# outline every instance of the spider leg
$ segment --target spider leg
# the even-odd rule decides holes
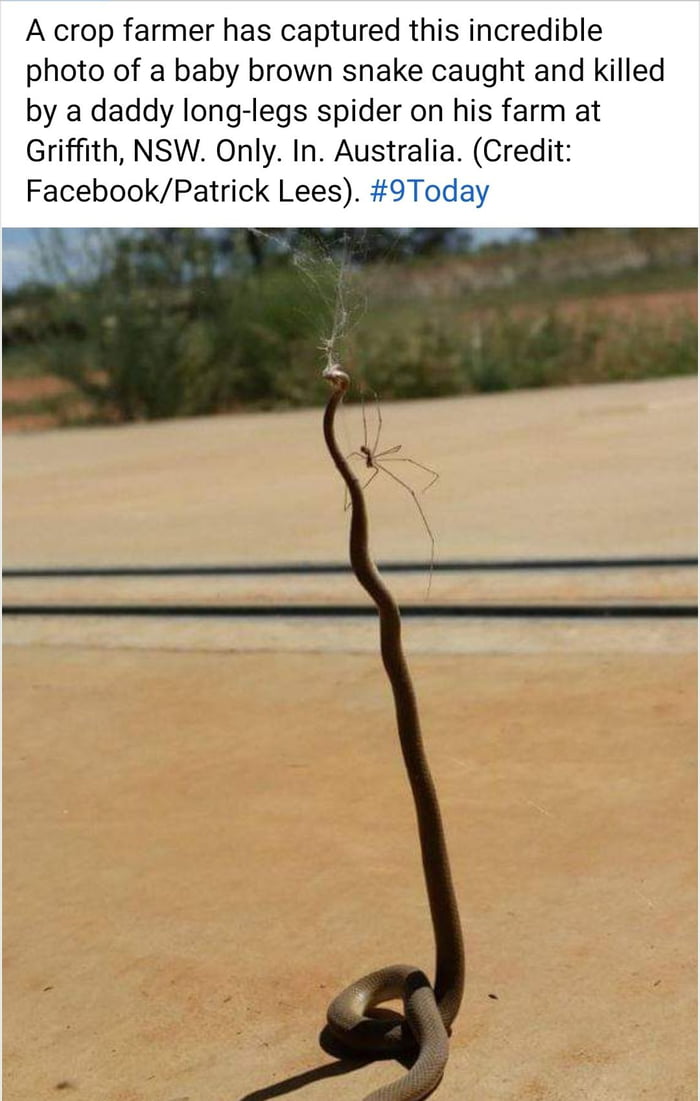
[[[344,487],[344,511],[347,511],[350,505],[350,498],[347,486],[346,484]],[[355,457],[360,458],[363,462],[366,461],[366,456],[357,450],[349,453],[346,457],[348,459]]]
[[[368,448],[368,433],[366,413],[366,408],[364,392],[361,395],[361,405],[363,425],[363,439],[364,447]]]
[[[427,492],[428,489],[431,488],[440,477],[439,473],[412,459],[404,457],[395,457],[385,460],[388,461],[395,461],[408,462],[433,475],[432,479],[424,488],[421,492]],[[374,458],[389,454],[387,451]]]
[[[376,436],[372,450],[373,455],[375,453],[378,446],[383,424],[380,403],[377,393],[373,391],[376,406],[378,422]]]
[[[379,468],[375,467],[369,478],[361,487],[362,491],[364,492],[379,472]],[[347,511],[351,503],[348,489],[346,484],[345,488],[344,511]]]
[[[431,543],[431,551],[428,586],[427,593],[430,593],[434,565],[435,553],[435,539],[417,495],[409,485],[381,464],[377,464],[377,469],[381,470],[395,481],[410,493],[419,512],[423,523]]]
[[[361,487],[364,492],[367,488],[379,472],[379,468],[375,466],[374,470],[365,484]]]

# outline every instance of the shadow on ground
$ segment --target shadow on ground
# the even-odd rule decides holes
[[[292,1093],[312,1083],[328,1078],[336,1077],[362,1068],[370,1063],[386,1059],[392,1059],[408,1070],[414,1061],[415,1056],[408,1055],[404,1058],[384,1057],[380,1055],[364,1056],[348,1056],[327,1026],[319,1035],[319,1045],[328,1054],[336,1058],[337,1062],[319,1066],[289,1077],[282,1081],[257,1089],[242,1096],[236,1101],[266,1101]],[[402,1020],[400,1016],[390,1011],[375,1010],[375,1015],[384,1017],[392,1023]]]

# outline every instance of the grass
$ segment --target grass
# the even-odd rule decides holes
[[[66,395],[53,395],[49,396],[37,397],[21,401],[9,400],[3,400],[3,415],[8,417],[23,416],[49,416],[56,419],[61,420],[66,412]]]
[[[43,372],[40,357],[37,353],[37,346],[32,344],[24,344],[7,348],[3,354],[3,377],[14,379],[30,378],[39,377]]]
[[[553,284],[544,284],[536,281],[519,283],[514,286],[477,291],[470,295],[470,307],[477,310],[514,308],[518,306],[550,306],[570,300],[597,300],[618,295],[653,294],[697,289],[697,273],[695,269],[683,269],[630,271],[604,277],[584,277]]]
[[[691,318],[678,319],[670,323],[653,317],[623,325],[616,318],[595,316],[567,319],[554,309],[524,317],[492,312],[480,321],[466,322],[462,317],[447,317],[445,312],[410,323],[405,316],[399,325],[377,327],[356,352],[361,377],[385,398],[409,398],[473,392],[488,392],[537,387],[690,374],[696,370],[697,327]]]

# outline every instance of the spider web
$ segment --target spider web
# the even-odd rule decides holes
[[[282,235],[282,231],[254,228],[249,231],[272,243],[279,254],[288,256],[291,264],[308,288],[310,301],[322,304],[323,323],[320,328],[318,348],[324,358],[323,367],[342,361],[358,382],[363,384],[363,369],[353,352],[353,334],[370,309],[371,285],[367,261],[381,262],[389,259],[401,247],[401,231],[397,230],[378,258],[376,246],[371,251],[369,235],[376,231],[364,229],[333,230],[313,229],[291,231],[292,237]]]
[[[361,365],[354,360],[352,345],[352,334],[370,308],[371,289],[364,268],[368,231],[357,230],[335,233],[326,240],[322,231],[308,231],[308,235],[293,242],[268,230],[254,229],[253,232],[274,243],[276,247],[289,255],[292,264],[309,288],[309,295],[324,304],[324,328],[320,335],[318,348],[324,359],[323,367],[339,364],[350,373],[355,383],[355,394],[347,396],[361,402],[365,446],[369,443],[366,398],[371,398],[371,409],[376,409],[377,437],[381,430],[381,414],[378,396],[368,383]],[[430,594],[436,553],[436,541],[414,486],[392,471],[381,466],[373,472],[393,480],[410,497],[430,544],[427,591],[426,596]],[[400,449],[400,445],[384,454],[383,461],[400,461],[405,475],[409,464],[435,474],[431,469],[408,457],[388,456]],[[346,419],[344,402],[341,408],[341,421],[346,455],[365,458],[353,448]],[[384,251],[382,259],[387,260],[400,245],[400,230]]]

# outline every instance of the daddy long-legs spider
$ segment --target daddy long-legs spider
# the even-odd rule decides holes
[[[374,394],[377,419],[377,427],[373,443],[370,446],[366,406],[364,396],[361,399],[364,441],[358,450],[350,453],[347,458],[359,458],[372,473],[362,487],[365,491],[380,472],[385,474],[410,494],[419,513],[431,544],[428,586],[427,591],[429,595],[431,586],[435,555],[435,539],[423,508],[414,489],[394,472],[386,467],[386,463],[408,463],[431,475],[430,481],[420,491],[424,493],[433,486],[440,476],[437,472],[412,458],[397,454],[404,446],[400,444],[378,451],[383,425],[382,414],[378,396]],[[348,495],[346,490],[345,509],[349,507]]]

